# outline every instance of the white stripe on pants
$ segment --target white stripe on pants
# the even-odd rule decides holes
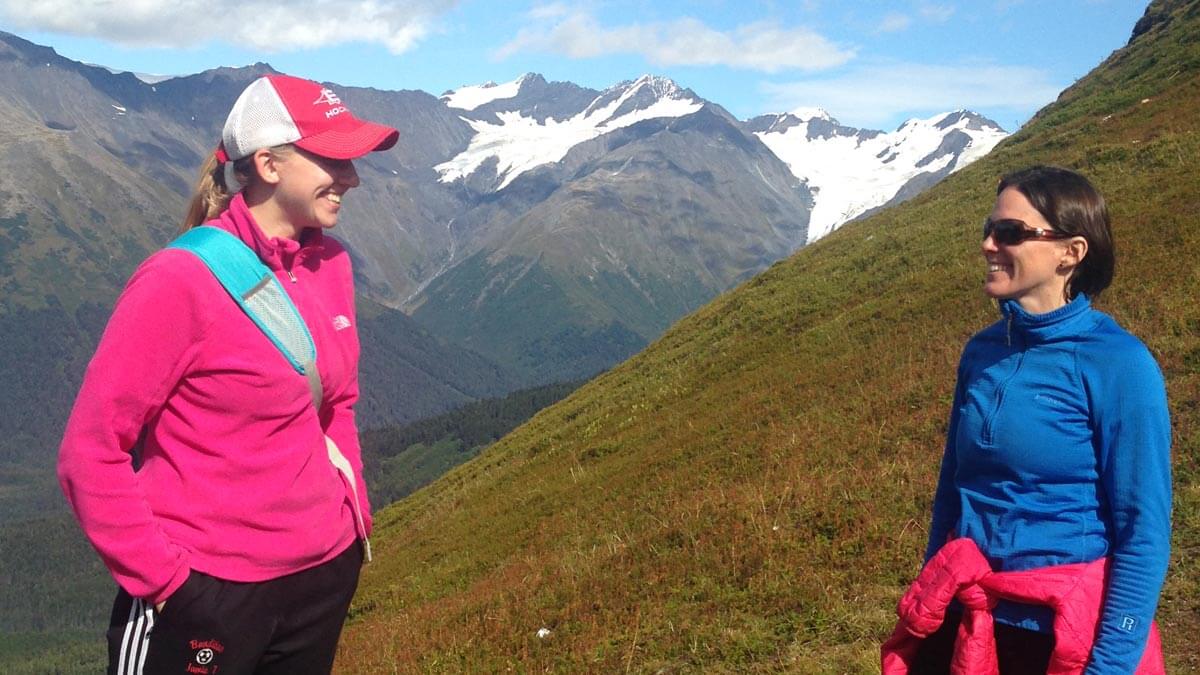
[[[133,598],[131,603],[129,616],[125,628],[117,668],[118,675],[142,675],[150,638],[154,623],[154,610],[143,600],[139,598]]]

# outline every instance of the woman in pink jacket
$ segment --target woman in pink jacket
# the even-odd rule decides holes
[[[172,246],[154,254],[135,271],[118,301],[86,375],[68,423],[59,456],[59,479],[79,522],[119,586],[108,635],[110,672],[273,673],[329,672],[371,527],[354,416],[358,355],[352,274],[348,253],[323,231],[336,225],[346,193],[360,183],[352,159],[396,144],[395,129],[355,118],[332,90],[306,80],[275,74],[251,82],[231,109],[219,148],[205,165],[184,229],[203,224],[234,235],[269,269],[299,312],[316,348],[319,387],[297,371],[194,252]],[[351,470],[340,473],[331,460],[329,446],[339,447]]]

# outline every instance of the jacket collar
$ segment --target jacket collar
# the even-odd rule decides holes
[[[317,228],[306,228],[298,241],[283,237],[267,237],[255,220],[244,200],[244,195],[240,191],[232,199],[228,208],[215,219],[208,221],[205,225],[214,226],[233,234],[255,252],[264,263],[273,271],[283,271],[290,268],[295,256],[301,249],[310,250],[320,250],[323,246],[323,232]]]
[[[1091,307],[1089,298],[1085,294],[1081,293],[1064,306],[1046,313],[1034,314],[1023,309],[1017,301],[1010,299],[1000,301],[1000,309],[1005,318],[1010,334],[1021,335],[1026,342],[1043,342],[1069,330],[1079,318],[1087,314]]]

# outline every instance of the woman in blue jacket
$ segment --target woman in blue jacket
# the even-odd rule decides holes
[[[998,185],[996,203],[983,228],[982,252],[988,266],[983,292],[998,301],[1004,318],[970,339],[962,354],[947,441],[934,503],[927,560],[950,538],[970,537],[996,571],[1025,570],[1110,558],[1110,568],[1087,673],[1132,673],[1141,659],[1168,564],[1171,508],[1170,431],[1164,383],[1156,362],[1143,343],[1089,303],[1111,283],[1115,255],[1105,200],[1083,176],[1062,168],[1037,166],[1006,175]],[[1003,601],[993,610],[1001,672],[1044,672],[1053,646],[1052,612],[1045,607]],[[924,644],[917,672],[947,672],[958,617],[952,615]]]

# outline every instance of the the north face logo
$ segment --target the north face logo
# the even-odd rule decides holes
[[[350,327],[351,323],[347,317],[339,314],[333,317],[332,323],[335,330],[340,331]]]
[[[341,105],[341,100],[330,88],[322,88],[320,97],[312,103],[314,105],[318,105],[323,103],[329,105]]]

